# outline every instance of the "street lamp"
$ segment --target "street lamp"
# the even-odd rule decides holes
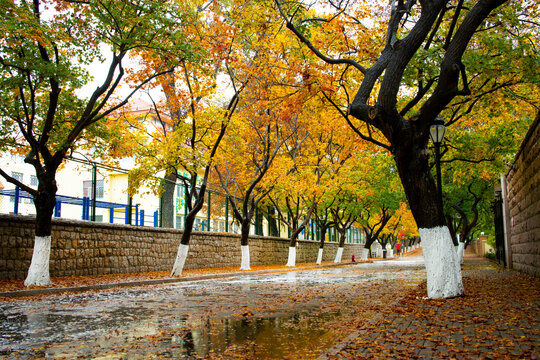
[[[442,210],[442,190],[441,179],[440,156],[440,146],[443,140],[444,136],[446,132],[446,128],[444,122],[441,118],[436,118],[430,128],[430,136],[433,143],[435,147],[436,155],[436,163],[437,183],[438,199]]]

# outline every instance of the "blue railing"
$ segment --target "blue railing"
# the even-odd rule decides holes
[[[115,219],[126,224],[132,224],[142,226],[150,224],[157,227],[158,212],[156,211],[152,216],[145,215],[144,210],[139,209],[139,205],[132,205],[130,210],[130,205],[103,201],[99,200],[94,201],[86,196],[82,198],[64,195],[56,195],[56,202],[54,212],[54,217],[62,217],[62,205],[65,204],[82,206],[82,220],[91,220],[91,216],[92,208],[109,209],[109,222],[114,223]],[[0,195],[8,196],[14,198],[13,214],[19,214],[19,203],[21,199],[29,199],[33,202],[33,196],[27,192],[22,190],[18,186],[14,189],[4,190],[0,190]],[[121,210],[122,216],[120,217],[115,216],[115,210]]]

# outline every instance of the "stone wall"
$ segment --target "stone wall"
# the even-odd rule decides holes
[[[506,225],[510,228],[507,234],[511,257],[511,265],[515,269],[540,278],[540,150],[540,112],[539,112],[525,139],[513,165],[506,177],[505,201],[507,202],[508,216],[509,220]]]
[[[53,221],[50,270],[52,276],[92,275],[118,273],[132,273],[156,271],[171,271],[182,232],[178,230],[69,220],[55,219]],[[0,279],[13,279],[24,278],[28,269],[33,251],[34,233],[34,217],[9,215],[0,215]],[[203,232],[194,232],[190,242],[190,248],[184,269],[241,266],[240,235],[224,233]],[[287,262],[289,244],[288,239],[254,236],[250,238],[250,251],[251,265],[264,265],[283,264]],[[317,257],[319,242],[299,240],[297,251],[297,262],[315,262]],[[362,244],[346,244],[342,260],[350,260],[352,254],[359,258],[361,253]],[[326,243],[323,261],[333,261],[337,248],[337,243]]]

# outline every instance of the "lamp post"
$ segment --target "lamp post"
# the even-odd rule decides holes
[[[442,188],[441,179],[440,156],[440,146],[442,142],[446,132],[446,128],[444,122],[441,118],[436,118],[430,128],[430,136],[433,143],[435,147],[436,157],[436,166],[437,186],[438,198],[439,204],[442,210]]]

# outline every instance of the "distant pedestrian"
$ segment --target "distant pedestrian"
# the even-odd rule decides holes
[[[399,243],[396,244],[397,255],[400,255],[401,244]]]

